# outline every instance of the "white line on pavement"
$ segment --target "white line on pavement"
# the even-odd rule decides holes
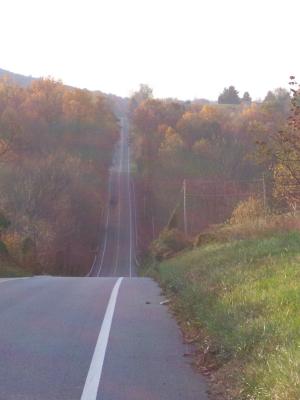
[[[93,263],[92,264],[91,268],[88,274],[87,273],[87,277],[90,277],[93,270],[96,262],[97,260],[97,254],[95,254]]]
[[[101,272],[104,260],[104,258],[106,251],[108,235],[108,229],[110,213],[110,207],[108,206],[107,216],[105,228],[105,237],[103,249],[101,260],[98,273],[97,276],[99,277]]]
[[[128,153],[128,166],[127,164],[128,170],[128,177],[127,175],[128,183],[128,188],[129,208],[129,237],[130,241],[129,246],[129,276],[131,279],[132,275],[132,209],[131,190],[131,180],[130,161],[130,149],[129,145],[127,149]]]
[[[138,236],[137,219],[136,201],[135,188],[134,182],[132,179],[132,184],[133,202],[134,216],[135,234],[135,253],[138,246]]]
[[[12,278],[4,279],[0,279],[0,284],[3,283],[7,282],[11,281],[10,282],[18,280],[22,280],[32,278],[30,277],[20,277],[18,278]]]
[[[101,377],[104,360],[109,337],[114,312],[118,294],[121,283],[123,278],[119,278],[113,288],[108,304],[97,341],[92,359],[88,373],[83,391],[81,396],[81,400],[96,400]]]
[[[124,146],[124,134],[123,119],[120,121],[122,122],[121,131],[121,137],[120,144],[121,142],[120,153],[120,158],[118,174],[118,221],[117,242],[117,248],[116,252],[115,265],[113,275],[116,275],[119,263],[120,245],[121,222],[121,174],[123,171]]]

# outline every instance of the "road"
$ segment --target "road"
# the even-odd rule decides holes
[[[189,358],[183,356],[193,349],[184,344],[175,320],[171,316],[167,307],[160,303],[165,299],[161,296],[159,287],[149,278],[137,278],[135,264],[135,240],[134,205],[130,182],[130,163],[127,127],[123,121],[122,136],[116,151],[110,177],[110,195],[105,217],[107,222],[105,234],[89,276],[84,278],[36,277],[21,279],[0,279],[0,400],[207,400],[205,381],[189,366]]]
[[[121,119],[121,137],[115,151],[109,178],[109,190],[108,203],[105,212],[105,228],[104,237],[89,274],[90,277],[103,276],[116,276],[131,277],[136,275],[135,262],[135,246],[136,228],[134,215],[135,211],[134,197],[132,191],[132,185],[130,173],[130,155],[128,125],[126,119]]]

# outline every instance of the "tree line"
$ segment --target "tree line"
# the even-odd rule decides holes
[[[293,90],[291,95],[288,90],[280,88],[268,92],[263,101],[252,101],[250,94],[246,92],[241,100],[234,86],[224,89],[219,98],[218,104],[201,101],[185,102],[172,99],[155,99],[150,88],[144,85],[132,96],[130,114],[133,133],[133,143],[137,172],[137,176],[144,199],[148,204],[148,215],[154,209],[154,214],[165,224],[170,211],[174,205],[179,188],[183,179],[196,178],[205,178],[222,182],[229,180],[240,182],[250,182],[263,177],[268,181],[268,205],[274,209],[285,210],[299,204],[299,145],[300,141],[299,130],[299,89],[292,79]],[[147,220],[146,212],[144,216]]]

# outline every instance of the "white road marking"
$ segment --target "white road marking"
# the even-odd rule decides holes
[[[140,265],[140,264],[137,258],[137,252],[139,239],[138,241],[138,236],[137,217],[137,211],[136,204],[135,189],[134,182],[132,179],[132,185],[133,201],[134,220],[135,224],[134,234],[134,256],[135,264],[138,268]]]
[[[93,263],[89,272],[87,275],[87,277],[91,277],[90,276],[94,268],[95,264],[97,260],[97,254],[95,254]]]
[[[121,283],[123,278],[119,278],[113,288],[102,324],[95,348],[83,391],[81,396],[81,400],[96,400],[101,377],[104,360],[110,332],[113,317],[117,299],[118,294]]]
[[[22,280],[32,278],[30,277],[20,277],[18,278],[10,278],[4,279],[6,278],[2,279],[1,277],[0,281],[0,284],[3,283],[11,281]]]
[[[107,243],[107,229],[109,224],[110,212],[109,199],[108,202],[106,206],[107,210],[106,221],[105,228],[105,232],[103,248],[101,258],[100,267],[99,265],[99,270],[96,276],[98,276],[99,277],[102,267],[106,251]],[[98,260],[100,254],[100,250],[99,253],[95,255],[94,261],[90,270],[87,276],[91,276],[91,274]],[[110,200],[111,192],[111,176],[109,179],[109,188],[108,193],[109,197],[108,197]]]
[[[106,254],[107,240],[108,234],[107,234],[109,222],[110,212],[110,208],[108,205],[107,220],[106,218],[105,233],[105,237],[103,249],[101,260],[98,273],[97,276],[99,277],[100,275],[104,260],[105,252]]]
[[[133,206],[134,212],[135,230],[135,249],[139,248],[138,247],[138,236],[137,219],[136,201],[135,188],[134,181],[132,181],[132,186],[133,200],[134,208]]]
[[[130,231],[130,235],[129,254],[129,276],[131,279],[132,275],[132,211],[131,192],[131,185],[130,180],[131,182],[130,163],[130,149],[129,144],[127,148],[128,152],[128,187],[129,207],[129,214],[130,222],[129,220]]]
[[[124,135],[123,118],[121,121],[122,125],[121,130],[121,144],[120,159],[118,175],[118,224],[117,243],[116,258],[115,262],[115,266],[113,275],[116,275],[119,263],[120,243],[121,218],[121,174],[123,171],[124,146]]]
[[[110,172],[109,183],[108,195],[107,210],[107,214],[105,228],[105,235],[103,249],[100,263],[99,268],[97,275],[99,278],[102,268],[106,251],[107,243],[108,229],[110,214],[110,207],[111,189],[111,184],[112,186],[111,179],[111,174]]]

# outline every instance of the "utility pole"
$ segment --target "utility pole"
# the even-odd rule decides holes
[[[265,174],[263,173],[262,181],[263,191],[263,201],[265,216],[267,212],[267,204],[266,187],[265,178]]]
[[[186,179],[184,179],[183,184],[183,209],[184,227],[184,232],[187,237],[187,216],[186,199]]]
[[[154,241],[155,237],[155,228],[154,217],[152,213],[152,238]]]

